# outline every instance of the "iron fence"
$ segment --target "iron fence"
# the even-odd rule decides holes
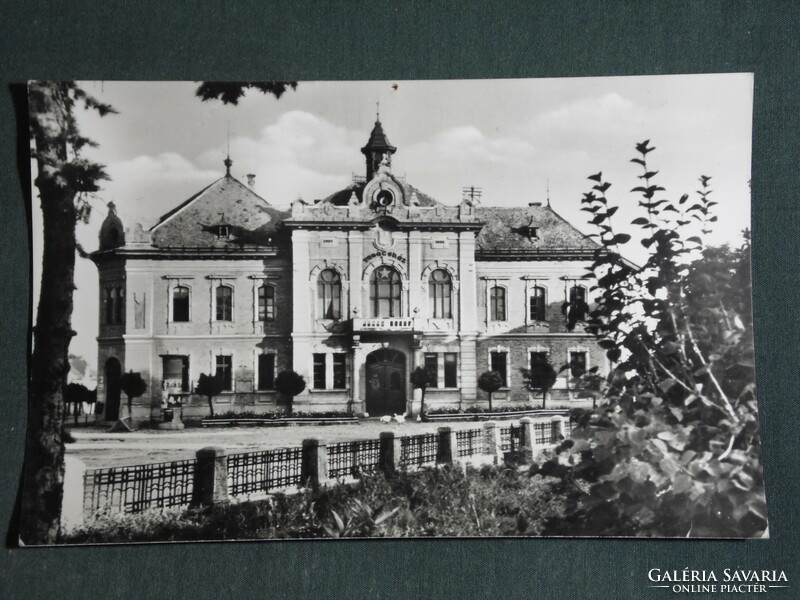
[[[328,444],[327,448],[328,466],[328,475],[332,478],[338,478],[350,475],[355,477],[364,472],[372,472],[378,469],[379,462],[380,440],[376,439]]]
[[[401,455],[400,464],[405,467],[420,466],[427,463],[431,463],[435,462],[437,458],[438,442],[438,435],[433,433],[412,436],[405,436],[401,437]]]
[[[470,430],[460,430],[456,431],[456,435],[458,448],[458,457],[464,457],[472,456],[483,452],[483,430],[479,429],[472,429]]]
[[[95,469],[87,470],[84,475],[84,495],[83,504],[84,510],[93,513],[103,510],[119,511],[127,513],[139,512],[149,508],[161,508],[187,505],[191,503],[196,460],[195,459],[122,467]]]
[[[533,424],[535,440],[536,445],[550,444],[553,430],[553,424],[550,422],[537,422]]]
[[[227,461],[228,489],[230,496],[236,496],[257,493],[265,493],[273,490],[301,484],[302,449],[298,447],[264,451],[243,453],[229,455]]]
[[[504,452],[511,452],[519,450],[522,445],[522,426],[509,425],[511,426],[500,429],[501,449]]]

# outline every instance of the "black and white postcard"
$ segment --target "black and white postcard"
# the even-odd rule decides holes
[[[568,536],[747,538],[768,536],[758,421],[750,282],[750,199],[753,75],[724,74],[544,79],[320,82],[29,82],[34,286],[28,431],[19,538],[27,545],[303,538]]]

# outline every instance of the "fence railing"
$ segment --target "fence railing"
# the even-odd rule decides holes
[[[84,475],[84,495],[83,502],[84,510],[93,513],[105,510],[116,512],[134,513],[150,508],[161,508],[186,505],[191,501],[196,462],[194,458],[187,460],[121,467],[87,470]]]
[[[411,436],[405,436],[401,438],[401,455],[400,462],[401,466],[410,467],[417,467],[429,463],[433,463],[437,461],[438,441],[438,434],[429,433]]]
[[[458,456],[462,458],[478,455],[483,453],[483,429],[471,429],[469,430],[462,430],[456,431],[456,435],[458,450]]]
[[[476,456],[493,456],[495,460],[502,460],[505,453],[522,451],[529,459],[540,449],[557,443],[570,435],[575,425],[564,418],[543,422],[525,418],[518,424],[500,428],[496,423],[486,423],[483,428],[453,431],[450,427],[441,427],[437,433],[397,437],[391,432],[382,433],[380,438],[336,443],[325,445],[315,440],[305,440],[303,447],[289,448],[226,455],[223,447],[199,450],[195,459],[134,466],[86,470],[83,476],[83,515],[92,515],[102,511],[133,513],[152,508],[163,508],[215,502],[219,499],[269,493],[306,484],[318,485],[322,479],[338,479],[370,472],[419,467],[426,464],[445,463]]]
[[[328,475],[332,478],[339,478],[347,476],[352,476],[356,477],[362,473],[375,471],[379,468],[380,439],[369,439],[349,442],[340,442],[327,445]]]
[[[228,492],[232,496],[236,496],[263,493],[300,484],[301,480],[302,448],[286,448],[266,451],[233,454],[227,457]]]

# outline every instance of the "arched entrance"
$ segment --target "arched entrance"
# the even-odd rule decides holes
[[[401,351],[385,348],[370,353],[366,358],[366,411],[372,415],[379,416],[394,414],[404,414],[406,410],[406,383],[405,356]]]
[[[119,419],[121,383],[121,364],[117,358],[112,357],[107,360],[105,367],[105,421],[115,421]]]

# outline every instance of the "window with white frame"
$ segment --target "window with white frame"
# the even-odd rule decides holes
[[[508,386],[508,351],[504,350],[490,351],[490,370],[499,374],[503,382],[504,386]]]
[[[190,290],[188,286],[178,285],[172,289],[172,322],[190,322]]]
[[[258,313],[257,317],[260,322],[271,322],[275,321],[275,288],[271,285],[263,284],[258,289]]]
[[[445,269],[437,269],[431,272],[429,280],[429,296],[431,311],[432,318],[452,318],[452,283],[450,274]]]
[[[506,287],[495,285],[490,288],[489,301],[490,321],[506,321],[507,308],[506,301]]]
[[[587,289],[585,286],[577,284],[573,284],[569,291],[569,310],[572,311],[570,320],[581,321],[585,320],[588,310],[588,296]]]
[[[445,352],[443,353],[430,352],[424,354],[424,367],[429,374],[431,379],[430,388],[458,388],[458,353]]]
[[[341,318],[341,279],[339,273],[333,269],[323,269],[318,276],[317,289],[318,313],[318,318],[337,320]]]
[[[215,321],[233,321],[233,287],[223,284],[219,284],[215,290]]]
[[[529,321],[546,321],[546,292],[544,287],[540,286],[535,286],[530,290],[529,299]]]
[[[314,353],[312,356],[313,361],[312,380],[312,389],[319,390],[346,390],[348,386],[347,353]]]
[[[574,379],[581,376],[587,371],[587,352],[583,350],[571,350],[569,353],[569,362],[570,374]]]
[[[232,355],[217,355],[215,359],[215,377],[221,382],[223,391],[233,391],[232,366]]]

